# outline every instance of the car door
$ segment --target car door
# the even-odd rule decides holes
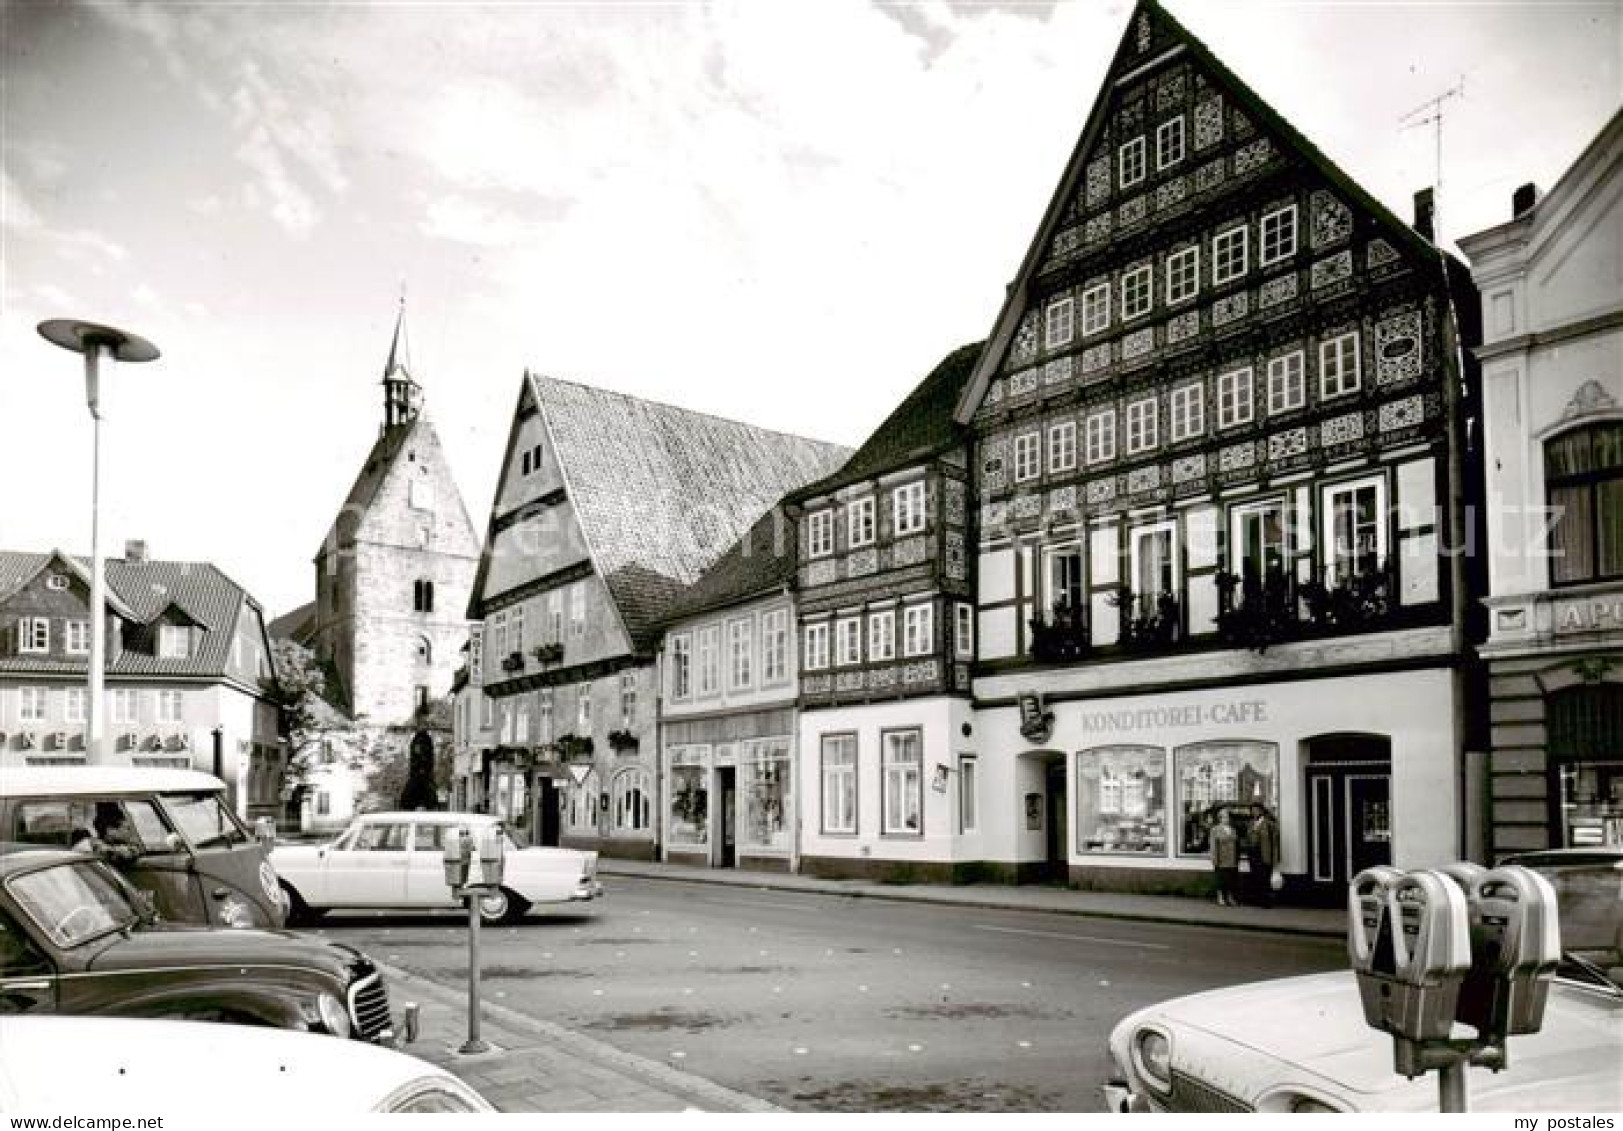
[[[406,879],[410,855],[406,849],[410,823],[373,821],[362,823],[352,836],[328,852],[324,862],[326,884],[325,905],[339,907],[402,906],[406,897]]]
[[[407,872],[406,904],[412,907],[449,907],[459,905],[445,879],[443,859],[444,837],[459,832],[458,826],[441,823],[415,823],[412,841],[411,862]]]
[[[56,1004],[57,981],[55,967],[49,958],[10,915],[0,909],[0,1014],[17,1013],[49,1013],[54,1011]]]

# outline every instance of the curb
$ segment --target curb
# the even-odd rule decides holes
[[[483,1019],[541,1038],[549,1044],[638,1078],[641,1082],[719,1107],[727,1112],[779,1114],[788,1111],[766,1101],[654,1060],[630,1053],[557,1024],[533,1018],[506,1006],[487,1002],[482,1005]],[[457,1007],[465,1006],[466,997],[403,968],[374,959],[374,965],[384,972],[387,984],[409,988],[412,996],[436,999],[439,1003]]]
[[[681,883],[747,890],[784,891],[854,899],[868,899],[944,907],[1048,913],[1075,917],[1202,927],[1242,932],[1330,939],[1345,939],[1345,929],[1292,924],[1264,924],[1215,920],[1184,915],[1154,914],[1132,911],[1077,907],[1053,907],[986,899],[944,899],[929,895],[908,893],[903,887],[894,891],[869,887],[846,891],[778,883],[713,879],[687,875],[670,875],[638,871],[618,871],[599,862],[599,874],[667,883]]]

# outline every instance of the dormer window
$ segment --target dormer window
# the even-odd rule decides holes
[[[64,591],[68,589],[69,585],[69,581],[66,575],[58,574],[52,574],[47,576],[46,583],[47,589],[53,591]]]
[[[162,625],[159,629],[159,659],[187,659],[190,654],[190,631],[186,626]]]

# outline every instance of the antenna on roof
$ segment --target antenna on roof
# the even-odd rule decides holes
[[[1465,77],[1462,73],[1457,84],[1433,98],[1424,102],[1398,120],[1403,129],[1409,129],[1432,126],[1434,134],[1434,171],[1432,211],[1433,241],[1441,248],[1442,185],[1444,104],[1449,100],[1457,97],[1463,100],[1465,93]]]

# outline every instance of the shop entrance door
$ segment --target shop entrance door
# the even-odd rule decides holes
[[[561,822],[560,795],[557,782],[550,778],[539,778],[536,793],[537,814],[534,824],[538,845],[548,847],[558,847],[560,843]]]
[[[715,839],[712,863],[715,867],[736,868],[736,767],[721,767],[716,770],[716,783],[715,796],[718,802],[717,821],[716,827],[719,834]]]
[[[1067,883],[1069,879],[1068,840],[1068,815],[1066,765],[1062,759],[1048,763],[1046,770],[1046,842],[1047,880],[1052,883]]]
[[[1309,740],[1306,780],[1308,802],[1309,874],[1314,883],[1338,895],[1353,876],[1368,867],[1392,863],[1390,740],[1380,735],[1338,735]]]

